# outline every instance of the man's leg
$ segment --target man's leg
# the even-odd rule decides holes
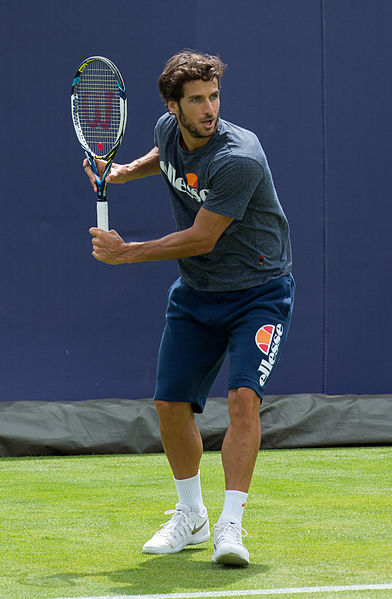
[[[226,486],[224,507],[215,529],[215,545],[213,561],[220,563],[234,563],[246,565],[249,561],[249,555],[242,543],[242,517],[247,495],[260,445],[260,401],[270,376],[278,361],[289,329],[294,297],[294,281],[291,275],[278,278],[258,287],[247,290],[237,305],[232,305],[232,323],[229,342],[230,363],[229,384],[229,404],[230,422],[222,448],[222,460],[225,473]]]
[[[222,446],[222,460],[225,476],[226,490],[233,489],[247,493],[249,488],[256,460],[260,446],[261,436],[260,415],[260,397],[251,389],[244,387],[237,389],[233,389],[229,391],[228,401],[230,421]]]
[[[189,403],[157,400],[156,405],[160,421],[161,436],[164,449],[173,473],[179,500],[171,520],[146,543],[143,548],[143,553],[174,553],[179,551],[187,545],[197,544],[206,541],[210,536],[207,511],[203,503],[200,482],[199,466],[203,448],[201,436],[195,422],[193,411]]]
[[[157,400],[155,404],[159,416],[161,436],[163,446],[175,479],[187,479],[196,476],[198,472],[203,449],[202,439],[199,431],[196,425],[194,415],[190,404],[181,402],[170,402]]]
[[[215,529],[214,550],[213,562],[237,565],[247,565],[249,561],[249,554],[242,542],[242,517],[253,472],[260,445],[261,435],[261,430],[259,413],[260,409],[260,399],[254,391],[248,388],[242,387],[241,388],[229,390],[229,409],[230,423],[223,442],[221,455],[225,476],[225,497],[224,506]]]

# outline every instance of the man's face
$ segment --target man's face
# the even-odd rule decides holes
[[[180,127],[184,142],[188,150],[192,151],[206,144],[215,132],[218,124],[220,103],[218,82],[215,78],[210,81],[197,80],[193,81],[185,82],[183,86],[183,96],[178,103],[174,101],[169,101],[168,108],[176,117]]]

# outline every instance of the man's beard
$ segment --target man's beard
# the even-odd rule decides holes
[[[190,123],[186,121],[185,117],[180,106],[179,109],[179,120],[181,124],[193,138],[202,139],[208,137],[212,137],[216,131],[219,117],[219,112],[215,120],[215,125],[213,129],[210,133],[203,134],[198,131],[197,127]]]

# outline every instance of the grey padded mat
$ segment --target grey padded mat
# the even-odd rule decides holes
[[[129,400],[125,399],[104,399],[73,402],[54,402],[32,401],[0,402],[0,457],[13,456],[62,455],[120,453],[153,453],[162,451],[158,420],[152,399]],[[262,440],[261,449],[267,449],[361,445],[392,445],[392,395],[356,395],[330,396],[310,394],[298,394],[290,396],[266,396],[261,407]],[[196,416],[206,450],[219,450],[229,422],[226,398],[210,398],[207,403],[204,414]]]

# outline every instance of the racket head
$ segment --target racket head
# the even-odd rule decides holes
[[[77,137],[84,151],[93,158],[103,159],[108,161],[112,159],[121,143],[125,128],[127,115],[127,106],[125,84],[119,71],[112,61],[102,56],[93,56],[84,60],[77,69],[72,83],[71,102],[72,119]]]

